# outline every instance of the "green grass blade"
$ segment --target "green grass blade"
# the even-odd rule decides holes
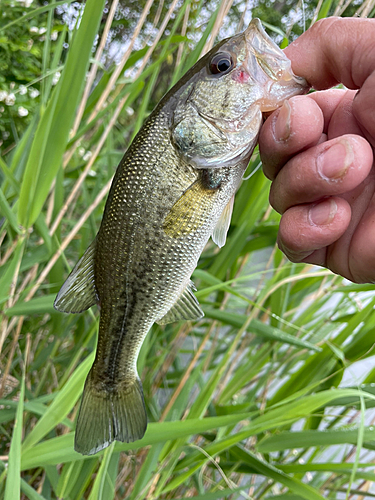
[[[318,17],[317,20],[322,19],[327,17],[330,9],[333,2],[333,0],[324,0],[324,1],[319,11]]]
[[[86,73],[90,60],[92,47],[102,15],[105,0],[88,0],[85,6],[81,21],[73,39],[62,75],[52,98],[49,102],[37,129],[26,168],[21,190],[18,218],[21,225],[27,227],[33,224],[37,218],[48,194],[52,182],[61,164],[63,154],[66,146],[78,103],[84,88]]]
[[[4,313],[9,317],[24,315],[37,314],[55,314],[56,312],[53,306],[53,303],[57,295],[53,294],[54,295],[47,295],[36,298],[26,302],[19,301],[13,306],[5,310]]]
[[[38,493],[38,492],[23,479],[21,477],[21,490],[26,496],[29,500],[46,500],[46,498]]]
[[[170,500],[224,500],[228,498],[233,498],[233,494],[249,488],[249,486],[244,486],[240,488],[226,489],[221,489],[215,492],[208,492],[201,495],[190,497],[174,497]]]
[[[5,265],[0,268],[0,272],[4,272],[0,276],[0,305],[6,301],[9,297],[10,291],[16,270],[19,266],[24,251],[25,243],[25,239],[19,239],[16,245],[13,256],[9,263],[5,267]]]
[[[21,230],[18,224],[17,219],[3,192],[1,188],[0,189],[0,214],[1,214],[5,217],[9,224],[16,233],[21,234]]]
[[[23,422],[24,396],[25,396],[25,374],[23,374],[20,391],[19,399],[13,431],[11,444],[9,453],[8,468],[4,500],[20,500],[21,482],[20,478],[21,466],[21,446]]]
[[[291,449],[307,448],[311,446],[327,446],[347,443],[356,445],[358,441],[359,432],[359,428],[347,428],[345,429],[335,429],[319,431],[309,430],[296,432],[284,431],[278,434],[268,437],[258,443],[257,448],[261,453],[266,453]],[[363,432],[363,438],[364,442],[372,442],[375,438],[375,430],[370,428],[365,428]]]
[[[113,442],[104,452],[103,458],[94,482],[92,490],[89,497],[89,500],[107,500],[103,496],[103,492],[104,484],[110,460],[115,446],[115,442]]]
[[[158,443],[150,448],[147,454],[147,458],[144,462],[140,472],[134,483],[133,490],[129,500],[135,500],[142,492],[146,488],[147,484],[151,479],[153,474],[157,468],[157,465],[160,458],[160,454],[163,448],[164,443]]]
[[[262,461],[251,452],[237,446],[230,452],[234,455],[236,459],[248,464],[255,469],[257,473],[265,476],[274,481],[282,484],[287,487],[292,491],[304,498],[308,500],[324,500],[324,497],[317,492],[312,486],[304,484],[302,481],[286,474],[272,465],[264,461]]]
[[[69,496],[71,491],[74,487],[77,481],[80,480],[80,475],[82,468],[83,462],[70,462],[65,463],[62,471],[60,475],[58,483],[56,489],[56,494],[58,498],[65,498]]]
[[[276,328],[266,324],[258,320],[253,319],[246,330],[269,340],[276,341],[308,349],[316,352],[320,352],[321,348],[316,346],[309,342],[297,338]],[[246,322],[248,318],[246,315],[237,314],[210,308],[203,306],[201,306],[206,316],[220,321],[224,324],[230,325],[240,329]]]
[[[94,360],[94,353],[92,353],[76,370],[48,408],[46,412],[27,436],[23,444],[23,453],[42,439],[59,423],[65,418],[72,409],[80,396],[83,389],[83,385],[88,372]]]
[[[114,452],[133,450],[158,443],[163,443],[168,441],[206,432],[224,426],[233,425],[249,417],[248,413],[216,417],[210,417],[202,419],[193,419],[180,421],[153,423],[149,423],[145,436],[141,440],[134,443],[116,443]],[[79,460],[86,460],[91,457],[81,455],[73,450],[74,433],[69,433],[43,442],[33,446],[29,445],[22,455],[22,470],[48,465],[53,465],[63,462]],[[100,456],[104,452],[99,452],[96,456]]]

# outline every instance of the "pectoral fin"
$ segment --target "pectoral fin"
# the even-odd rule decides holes
[[[192,184],[183,194],[178,201],[174,204],[164,221],[163,227],[166,234],[173,238],[178,238],[189,234],[195,231],[205,223],[207,219],[207,214],[214,203],[218,193],[218,189],[207,189],[203,184],[201,178]]]
[[[94,259],[96,240],[94,240],[76,265],[62,286],[54,302],[54,308],[60,312],[73,313],[78,313],[84,311],[98,302],[98,296],[95,285],[94,278]]]
[[[161,325],[179,321],[197,320],[203,317],[204,314],[199,305],[199,303],[192,290],[195,285],[190,281],[189,285],[185,289],[174,305],[172,307],[167,313],[167,314],[156,322]]]
[[[226,241],[227,233],[229,228],[233,210],[234,198],[234,194],[224,209],[220,218],[216,225],[212,235],[212,239],[220,248],[224,246]]]

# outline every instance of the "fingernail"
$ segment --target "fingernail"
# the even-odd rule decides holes
[[[284,141],[288,139],[290,135],[291,108],[290,103],[286,100],[281,107],[278,115],[276,121],[274,128],[274,136],[277,141]]]
[[[344,139],[341,140],[322,152],[317,159],[317,167],[318,171],[322,177],[328,180],[339,180],[343,178],[353,161],[353,151],[350,143]]]
[[[333,219],[337,212],[337,205],[335,201],[331,199],[327,199],[320,203],[313,206],[309,211],[309,221],[311,225],[318,226],[326,225],[332,222]]]

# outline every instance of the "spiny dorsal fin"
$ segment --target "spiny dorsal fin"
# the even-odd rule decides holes
[[[200,180],[197,180],[188,188],[173,206],[167,215],[164,221],[163,227],[166,234],[173,238],[177,238],[188,235],[206,223],[207,219],[207,214],[214,203],[218,194],[218,190],[205,188]]]
[[[205,316],[199,305],[199,303],[192,291],[195,287],[192,281],[190,281],[189,285],[186,287],[176,302],[172,307],[166,314],[166,315],[157,321],[158,324],[161,325],[179,321],[197,320]]]
[[[234,195],[233,195],[221,214],[220,218],[215,227],[212,235],[212,239],[220,248],[224,246],[226,241],[227,233],[229,228],[233,210],[234,199]]]
[[[71,313],[78,313],[86,310],[98,302],[98,296],[95,285],[94,278],[94,259],[96,239],[90,245],[84,254],[78,262],[62,286],[54,302],[54,308],[60,312]]]

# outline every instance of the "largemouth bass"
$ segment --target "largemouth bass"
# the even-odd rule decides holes
[[[308,91],[306,81],[293,75],[289,61],[263,30],[259,20],[254,19],[244,32],[222,41],[196,63],[163,98],[148,118],[119,164],[109,194],[100,228],[95,239],[66,280],[55,300],[55,308],[62,312],[79,313],[98,303],[100,307],[100,322],[96,357],[85,384],[75,435],[75,449],[82,454],[93,454],[106,447],[113,441],[131,442],[142,438],[148,424],[141,383],[137,373],[137,357],[144,339],[154,322],[161,324],[182,320],[198,320],[203,313],[193,293],[194,286],[189,279],[210,236],[220,246],[224,245],[231,217],[234,197],[256,143],[262,120],[262,113],[277,108],[286,98]]]

